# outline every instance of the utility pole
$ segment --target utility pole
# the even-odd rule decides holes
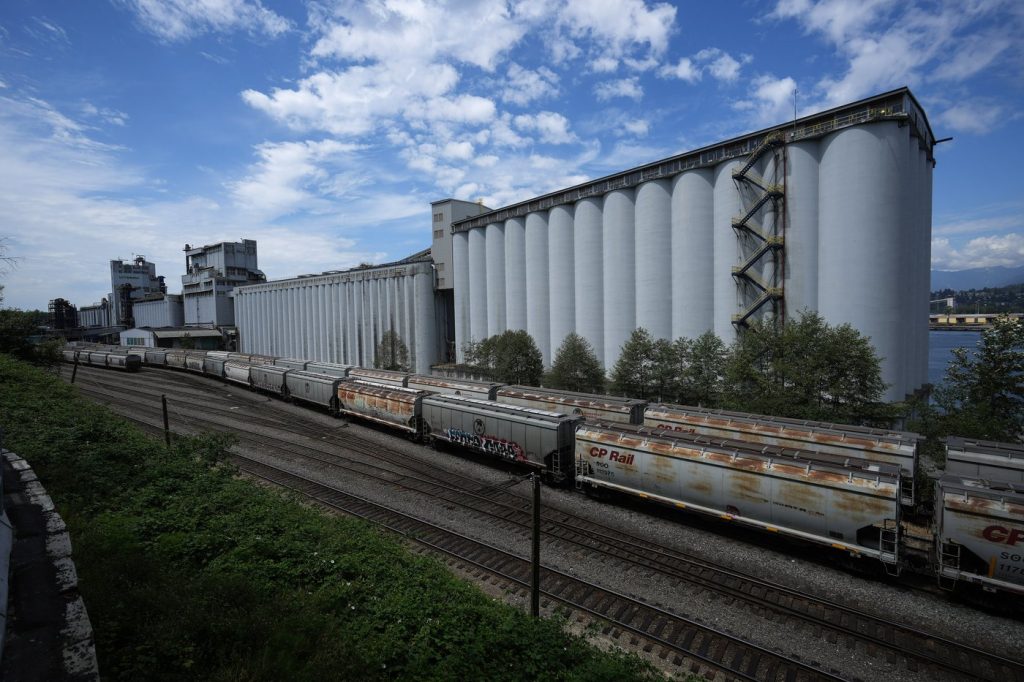
[[[170,448],[171,442],[171,437],[169,429],[169,421],[166,394],[161,395],[165,442],[167,447]]]
[[[75,354],[73,368],[70,383],[74,385],[79,363],[79,354],[76,352]]]
[[[540,590],[540,479],[540,473],[533,473],[531,477],[533,481],[533,523],[532,546],[532,570],[531,593],[531,617],[539,618]]]

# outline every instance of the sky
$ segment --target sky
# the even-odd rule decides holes
[[[399,259],[430,245],[430,201],[453,197],[497,207],[686,151],[803,115],[907,85],[924,107],[937,138],[954,138],[936,147],[932,264],[937,269],[1024,265],[1024,181],[1018,172],[1024,153],[1024,3],[1019,0],[882,1],[802,0],[671,2],[643,0],[305,0],[2,0],[0,12],[0,246],[15,264],[0,265],[5,307],[44,308],[53,297],[88,306],[109,292],[109,260],[144,255],[177,293],[184,270],[183,245],[256,238],[261,268],[272,279]]]

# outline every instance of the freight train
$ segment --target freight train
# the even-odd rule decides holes
[[[922,519],[923,506],[914,485],[920,437],[911,433],[648,402],[643,400],[412,374],[295,359],[222,352],[77,346],[64,351],[64,360],[136,372],[140,363],[198,373],[342,415],[376,422],[432,445],[444,444],[534,468],[554,483],[570,484],[594,497],[612,493],[636,497],[840,551],[852,557],[875,560],[893,575],[905,569],[935,575],[945,588],[964,582],[1007,594],[1024,595],[1024,446],[950,438],[946,473],[935,482],[934,510]]]

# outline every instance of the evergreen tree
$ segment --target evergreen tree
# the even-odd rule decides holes
[[[621,350],[620,356],[612,371],[611,378],[613,389],[618,394],[632,397],[645,398],[650,397],[654,389],[655,343],[647,330],[641,327],[634,330]]]
[[[567,390],[595,393],[600,393],[604,391],[605,378],[603,370],[591,346],[587,340],[575,333],[570,333],[565,338],[557,351],[546,381],[551,387]]]
[[[945,413],[940,419],[942,431],[947,434],[998,441],[1020,441],[1024,430],[1024,321],[1007,317],[997,318],[991,328],[983,331],[975,351],[962,348],[955,349],[943,383],[936,392],[936,401]]]
[[[410,371],[409,364],[409,355],[407,347],[400,337],[398,333],[392,330],[388,330],[383,333],[374,353],[374,368],[381,369],[406,372]]]
[[[724,343],[714,332],[709,330],[692,342],[680,339],[675,343],[688,342],[688,360],[683,377],[680,393],[677,399],[683,404],[707,407],[720,407],[723,397],[725,368],[729,354]]]
[[[892,418],[893,412],[879,403],[886,387],[881,378],[880,362],[869,340],[847,324],[832,328],[817,313],[805,312],[781,325],[773,321],[758,321],[740,335],[730,351],[725,373],[727,381],[726,404],[734,409],[780,416],[851,423],[885,421]]]
[[[653,342],[652,352],[653,356],[652,379],[652,392],[650,397],[661,402],[672,402],[677,401],[689,356],[687,343],[685,339],[680,339],[674,342],[663,339],[659,339]]]
[[[508,383],[535,386],[539,385],[543,376],[543,356],[531,336],[525,330],[508,330],[484,342],[491,342],[493,375],[496,380]]]

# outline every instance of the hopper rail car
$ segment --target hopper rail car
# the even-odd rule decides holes
[[[925,538],[906,524],[919,502],[913,483],[919,437],[912,433],[795,420],[517,386],[362,369],[345,366],[231,353],[221,364],[191,360],[209,352],[87,347],[80,345],[65,352],[65,361],[95,353],[138,358],[147,365],[195,371],[344,415],[383,424],[429,444],[445,443],[541,470],[551,482],[571,484],[587,493],[615,492],[714,517],[877,562],[893,575],[905,570],[933,575],[944,588],[964,583],[1007,594],[1024,595],[1024,485],[1017,480],[1024,461],[1021,449],[1007,444],[949,442],[955,466],[937,483],[934,509],[921,524],[930,530]],[[127,369],[105,361],[97,366]]]

